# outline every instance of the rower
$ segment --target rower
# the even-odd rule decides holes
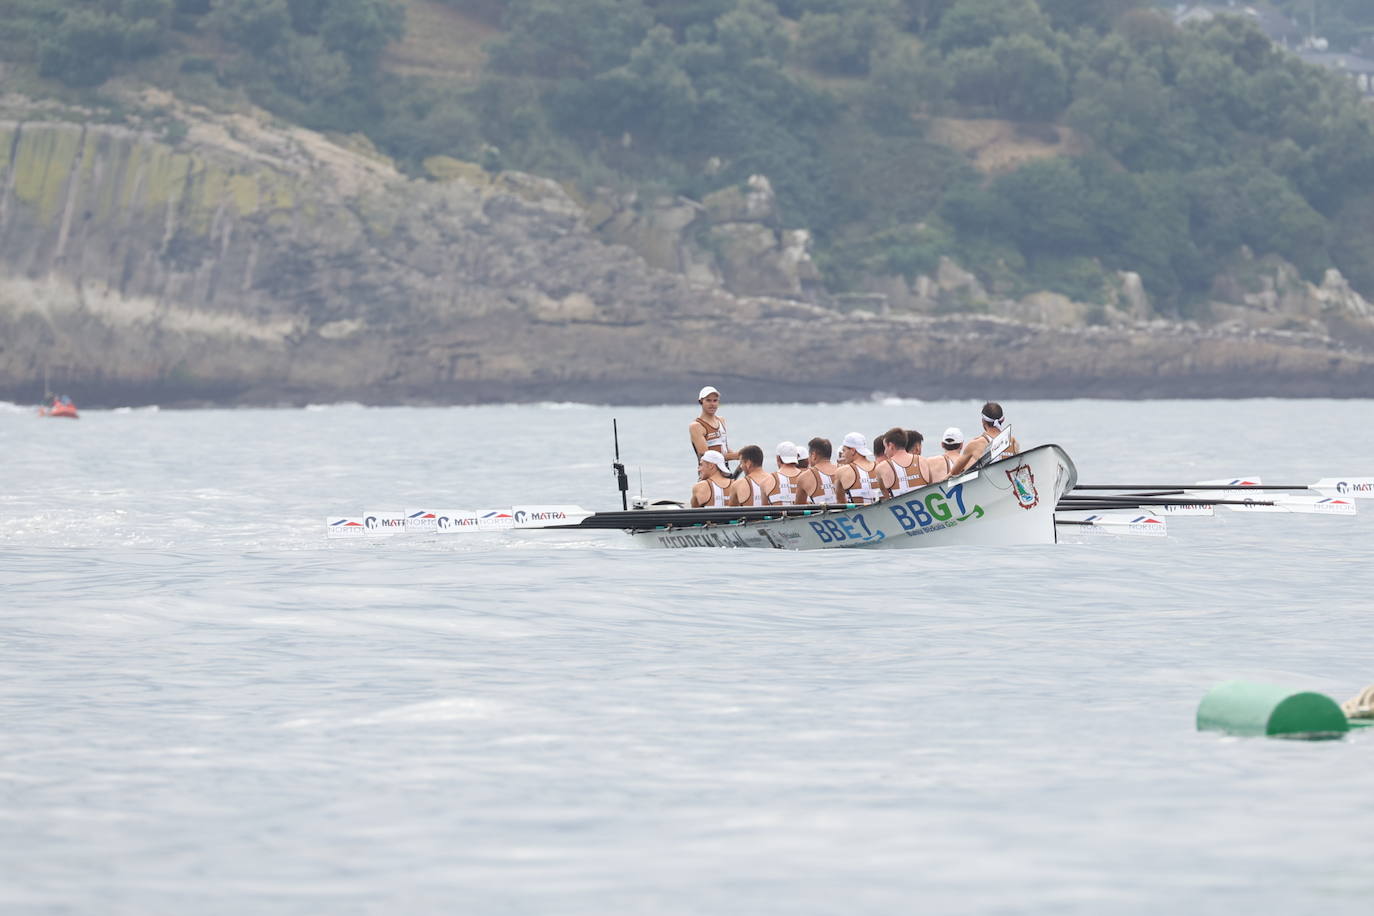
[[[808,469],[799,480],[796,504],[834,505],[838,502],[836,479],[840,468],[832,462],[833,448],[830,440],[817,436],[808,442]]]
[[[778,444],[775,453],[778,469],[774,474],[777,484],[777,488],[771,497],[772,504],[787,505],[795,504],[797,479],[803,472],[798,466],[799,448],[791,441]]]
[[[964,443],[964,436],[959,428],[951,427],[945,430],[941,440],[941,445],[943,452],[939,459],[946,465],[946,476],[950,476],[958,459]]]
[[[739,453],[730,451],[727,436],[726,426],[724,418],[717,415],[720,399],[719,391],[710,385],[701,389],[698,400],[701,407],[701,413],[689,426],[689,433],[694,452],[698,459],[708,450],[717,451],[728,461],[739,458]]]
[[[980,411],[983,433],[966,442],[957,461],[951,471],[952,474],[961,474],[978,461],[1007,426],[1007,422],[1001,405],[995,402],[986,402]],[[1020,452],[1019,444],[1014,437],[1009,437],[1008,449],[998,458],[1013,456]]]
[[[725,460],[719,452],[707,450],[702,456],[699,462],[699,481],[693,486],[691,502],[691,508],[724,508],[727,504],[728,491],[733,482],[728,475],[725,466]]]
[[[908,450],[917,458],[918,466],[921,476],[929,483],[938,483],[948,477],[948,468],[943,460],[936,458],[929,458],[922,455],[924,436],[917,430],[907,430],[908,436]]]
[[[870,505],[883,497],[878,487],[876,463],[863,435],[855,431],[846,435],[842,443],[841,454],[841,464],[836,480],[845,502],[860,505]]]
[[[878,464],[879,479],[885,496],[896,496],[905,494],[929,483],[922,475],[922,467],[920,459],[909,452],[906,446],[908,439],[907,431],[899,427],[895,427],[883,435],[885,447],[885,460]]]
[[[762,449],[756,445],[749,445],[740,450],[739,454],[741,477],[733,483],[728,506],[767,506],[779,485],[777,479],[763,468],[764,457]]]

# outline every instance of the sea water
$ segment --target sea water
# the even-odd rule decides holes
[[[80,421],[45,419],[11,406],[0,419],[0,913],[394,914],[1369,913],[1374,901],[1374,733],[1324,743],[1231,739],[1194,731],[1195,706],[1213,683],[1239,677],[1324,691],[1341,701],[1374,680],[1374,501],[1357,518],[1229,513],[1171,520],[1169,539],[1084,539],[1051,547],[819,552],[634,550],[620,532],[528,532],[329,541],[324,518],[376,510],[486,508],[545,503],[620,508],[611,470],[613,417],[634,492],[685,498],[695,472],[686,432],[697,408],[521,407],[83,412]],[[1292,485],[1338,475],[1374,476],[1374,405],[1367,401],[1005,402],[1020,441],[1063,445],[1086,483],[1168,484],[1249,475]],[[735,405],[725,394],[732,447],[916,426],[934,443],[948,424],[975,433],[978,403],[894,401],[841,405]]]

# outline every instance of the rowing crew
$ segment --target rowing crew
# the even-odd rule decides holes
[[[734,506],[868,504],[939,482],[964,472],[985,453],[1006,426],[1000,405],[989,401],[982,410],[983,433],[966,443],[958,428],[947,429],[941,441],[942,454],[934,457],[922,456],[923,436],[917,431],[894,427],[877,438],[871,450],[865,436],[856,432],[844,436],[837,464],[831,441],[820,437],[811,439],[804,451],[790,442],[780,443],[775,450],[777,471],[766,470],[762,448],[752,444],[732,453],[724,441],[724,422],[720,421],[720,448],[699,449],[698,481],[692,489],[692,508]],[[740,477],[733,480],[726,465],[727,457],[740,461]],[[1020,446],[1009,436],[1005,454],[1017,454]]]

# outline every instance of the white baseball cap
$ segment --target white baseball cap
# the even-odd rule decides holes
[[[785,463],[796,463],[798,456],[798,446],[789,441],[785,441],[778,444],[775,450],[775,456]]]
[[[719,391],[715,388],[708,385],[701,389],[698,396],[698,401],[704,400],[708,395],[715,394],[719,396]]]
[[[810,451],[808,447],[800,445],[795,447],[795,452],[797,461],[808,460],[810,455]]]
[[[708,450],[704,452],[699,460],[701,462],[708,462],[715,465],[723,471],[727,470],[725,458],[720,452],[713,450]]]
[[[842,443],[842,447],[852,448],[864,457],[873,458],[873,452],[869,446],[867,438],[863,434],[856,432],[851,432],[845,436]]]
[[[949,444],[960,444],[964,442],[964,436],[960,429],[953,427],[946,429],[942,437],[942,443]]]

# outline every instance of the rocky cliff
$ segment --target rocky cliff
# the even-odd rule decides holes
[[[310,400],[465,402],[554,398],[631,402],[688,401],[703,380],[730,386],[732,399],[850,398],[880,391],[920,396],[1374,395],[1374,346],[1350,344],[1327,325],[1275,322],[1202,328],[1147,318],[1122,305],[1122,321],[1071,329],[1048,312],[959,316],[895,309],[831,308],[781,296],[806,292],[791,282],[806,275],[805,241],[751,216],[749,192],[703,203],[706,244],[724,253],[694,268],[665,247],[661,262],[603,238],[615,213],[578,203],[553,181],[452,163],[444,181],[408,180],[370,151],[246,115],[214,115],[155,98],[162,120],[111,126],[9,97],[0,106],[0,399],[35,400],[45,373],[82,403],[297,403]],[[742,296],[724,290],[725,274],[775,296]],[[617,230],[634,239],[633,222]]]

